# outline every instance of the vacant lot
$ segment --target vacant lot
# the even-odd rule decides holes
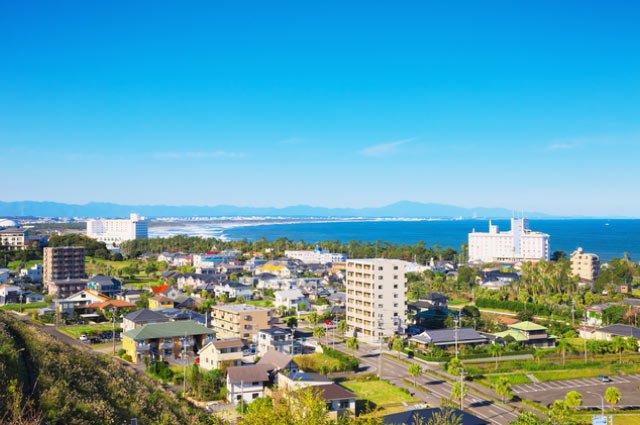
[[[403,411],[402,403],[409,403],[420,401],[401,389],[383,380],[372,380],[370,381],[347,381],[340,383],[357,395],[359,400],[369,403],[371,408],[375,409],[379,408],[383,410],[382,412],[377,412],[376,416],[381,415],[385,415],[398,412]]]
[[[74,338],[78,338],[79,336],[83,335],[91,336],[110,331],[112,331],[112,323],[103,323],[105,324],[87,325],[69,326],[63,327],[59,327],[58,331],[62,332]],[[116,330],[118,333],[122,329],[116,324]]]

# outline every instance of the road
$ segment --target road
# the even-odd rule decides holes
[[[382,378],[388,380],[393,384],[410,390],[415,397],[425,401],[431,406],[439,406],[441,398],[450,399],[452,384],[444,380],[425,372],[422,377],[416,379],[417,384],[428,389],[429,393],[425,394],[403,383],[402,379],[414,380],[407,373],[408,367],[407,365],[383,356]],[[507,425],[518,418],[518,412],[513,409],[499,404],[475,393],[468,392],[465,398],[465,409],[477,416],[482,418],[494,424]],[[368,373],[377,373],[379,361],[379,347],[362,343],[357,351],[348,350],[345,343],[336,341],[336,348],[358,357],[368,368]],[[435,369],[419,362],[424,370],[435,370]]]

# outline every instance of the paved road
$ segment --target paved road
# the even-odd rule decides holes
[[[387,379],[395,385],[409,389],[415,397],[425,401],[431,406],[439,406],[441,398],[450,398],[452,384],[427,373],[417,379],[418,384],[428,389],[429,393],[425,394],[401,382],[402,378],[412,380],[414,379],[407,374],[408,366],[383,356],[382,375],[383,379]],[[518,418],[518,414],[515,410],[496,403],[474,393],[469,392],[465,398],[465,408],[474,414],[494,424],[507,425]],[[356,356],[361,359],[364,365],[368,367],[370,373],[377,373],[379,361],[379,348],[372,345],[362,344],[357,352],[346,349],[346,344],[336,342],[336,348]],[[435,369],[421,364],[424,369]]]
[[[640,406],[640,393],[638,389],[640,385],[640,375],[624,375],[622,376],[610,376],[612,382],[605,383],[600,381],[596,378],[587,378],[557,381],[549,381],[537,383],[518,385],[512,387],[512,392],[520,396],[545,406],[551,403],[557,399],[563,399],[566,393],[570,391],[575,391],[580,392],[583,396],[583,408],[600,408],[602,404],[602,400],[598,395],[603,396],[608,387],[615,387],[619,389],[622,396],[621,401],[616,407],[623,408],[636,407]]]

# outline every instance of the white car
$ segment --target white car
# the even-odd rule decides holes
[[[86,341],[88,340],[87,336],[83,334],[84,335],[81,335],[78,339],[81,341]]]

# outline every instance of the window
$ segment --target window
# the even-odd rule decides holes
[[[398,284],[394,284],[394,289],[398,289]]]
[[[398,298],[398,294],[394,294],[394,298]]]
[[[398,275],[394,275],[393,278],[393,279],[397,280],[398,279]]]
[[[382,294],[378,295],[378,299],[382,299],[382,295],[380,295]]]
[[[382,271],[383,269],[382,265],[381,267],[380,265],[378,268],[379,271]]]
[[[394,303],[394,307],[398,308],[396,307],[398,307],[398,303]]]
[[[252,397],[253,399],[257,399],[259,397],[259,393],[253,393]]]

